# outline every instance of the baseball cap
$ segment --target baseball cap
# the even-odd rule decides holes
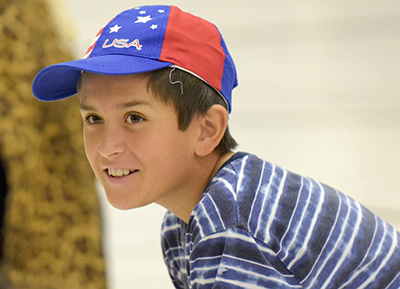
[[[182,11],[177,6],[143,6],[124,11],[116,16],[103,27],[99,31],[85,55],[82,59],[51,65],[41,70],[35,77],[32,88],[34,96],[41,101],[54,101],[68,97],[77,93],[77,83],[82,71],[100,74],[113,75],[121,75],[142,73],[168,67],[176,67],[194,75],[207,83],[217,91],[226,102],[231,112],[232,89],[237,86],[237,75],[234,63],[223,38],[218,29],[215,25],[203,19]]]

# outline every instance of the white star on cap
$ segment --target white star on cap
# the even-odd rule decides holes
[[[116,24],[116,25],[110,28],[109,27],[110,31],[109,33],[118,32],[121,27],[122,29],[122,26],[118,26],[118,24]]]
[[[159,13],[163,13],[166,12],[162,9],[159,9],[158,11]]]
[[[157,24],[153,24],[150,28],[153,29],[153,30],[158,28]]]
[[[146,23],[151,20],[152,20],[150,15],[143,17],[137,16],[138,20],[134,22],[137,23]]]
[[[146,12],[146,11],[143,10],[138,13],[142,15],[147,13]]]

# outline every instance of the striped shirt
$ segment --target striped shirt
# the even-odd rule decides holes
[[[332,188],[316,181],[293,173],[248,154],[237,153],[220,169],[208,185],[199,202],[192,213],[187,225],[170,212],[166,213],[162,228],[162,246],[166,265],[176,288],[244,288],[248,289],[269,288],[312,288],[316,289],[341,288],[396,289],[400,288],[400,234],[391,226],[354,200]]]

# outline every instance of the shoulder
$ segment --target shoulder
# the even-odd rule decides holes
[[[182,242],[181,238],[182,232],[182,221],[172,213],[168,210],[164,216],[162,224],[161,231],[162,246],[164,253],[170,249],[171,248],[176,248],[181,246]]]
[[[221,168],[209,184],[200,201],[193,212],[189,225],[189,229],[194,236],[200,238],[213,233],[235,227],[247,231],[256,238],[264,242],[278,252],[282,238],[294,231],[310,229],[315,225],[326,227],[331,226],[341,212],[339,211],[343,202],[347,202],[348,198],[336,190],[317,181],[291,172],[281,167],[263,160],[252,154],[244,154],[228,163]],[[351,201],[353,209],[358,210],[358,206]]]
[[[207,235],[224,230],[228,228],[237,228],[251,232],[251,228],[249,227],[251,216],[260,213],[256,210],[253,210],[258,197],[267,195],[272,188],[277,188],[285,175],[285,170],[277,166],[263,160],[254,155],[241,153],[236,155],[219,170],[207,187],[200,201],[193,211],[189,225],[189,229],[194,236],[201,238]],[[257,218],[257,222],[267,221],[267,216],[264,221]],[[292,180],[292,184],[298,181]]]

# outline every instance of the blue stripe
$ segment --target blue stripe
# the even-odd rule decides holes
[[[194,210],[188,226],[170,213],[166,214],[162,229],[163,249],[165,261],[174,284],[178,288],[312,288],[316,289],[329,288],[400,288],[400,251],[399,234],[395,229],[358,203],[340,192],[311,179],[300,176],[250,155],[240,155],[220,169],[207,188],[201,200]]]

